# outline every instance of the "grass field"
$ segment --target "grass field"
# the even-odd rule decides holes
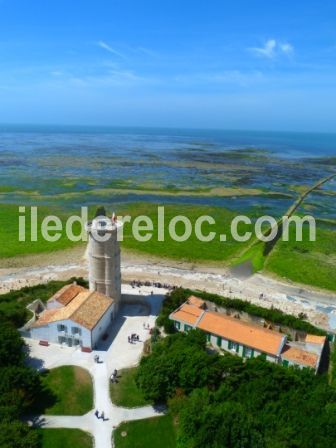
[[[172,417],[169,415],[164,416],[121,424],[114,432],[114,439],[116,448],[176,448],[176,436],[175,429]],[[126,433],[127,435],[123,437],[121,433]]]
[[[165,205],[165,241],[158,241],[157,234],[157,226],[158,222],[157,211],[157,206],[154,204],[145,204],[141,203],[127,207],[123,212],[129,213],[133,217],[144,215],[148,216],[152,219],[154,226],[153,238],[146,242],[141,242],[132,237],[131,232],[131,226],[125,223],[124,232],[124,239],[123,246],[129,249],[168,258],[178,259],[182,259],[186,261],[215,261],[224,263],[228,263],[231,258],[236,255],[245,247],[246,243],[237,242],[232,237],[230,230],[230,223],[237,213],[218,207],[197,206],[183,205]],[[181,242],[175,241],[170,237],[168,229],[169,223],[174,217],[179,215],[184,215],[191,221],[193,228],[191,236],[185,241]],[[201,216],[210,216],[215,220],[215,224],[204,223],[202,227],[203,234],[207,235],[211,232],[216,232],[216,237],[211,241],[207,242],[198,240],[195,234],[195,222]],[[176,232],[178,236],[183,235],[185,228],[184,224],[180,222],[176,226]],[[245,224],[239,225],[239,232],[250,230]],[[227,241],[221,243],[220,236],[224,232],[227,236]]]
[[[44,386],[44,390],[41,395],[41,397],[37,397],[37,405],[39,409],[34,410],[39,412],[50,415],[83,415],[88,412],[93,408],[93,388],[91,376],[87,371],[79,367],[69,366],[63,366],[48,371],[42,375],[42,382]]]
[[[19,255],[31,254],[47,252],[69,248],[76,244],[66,238],[65,233],[63,233],[61,238],[55,242],[49,242],[42,238],[40,229],[40,225],[44,217],[50,215],[57,215],[64,223],[68,214],[63,210],[56,208],[51,208],[42,206],[38,208],[38,224],[37,241],[31,241],[30,237],[31,229],[31,217],[27,206],[26,221],[26,241],[19,241],[19,210],[17,205],[12,205],[0,204],[0,258],[7,258]],[[79,230],[78,225],[74,225],[74,232]]]
[[[229,224],[236,214],[228,210],[217,207],[174,205],[165,205],[165,242],[157,241],[157,208],[156,204],[136,203],[121,207],[117,210],[121,215],[130,214],[133,220],[140,215],[147,215],[152,219],[154,227],[153,237],[147,242],[137,241],[132,235],[132,228],[130,224],[124,224],[124,239],[122,246],[132,250],[174,259],[183,259],[189,261],[215,261],[226,262],[242,250],[245,243],[235,242],[229,232]],[[3,230],[0,234],[0,258],[6,258],[18,255],[56,251],[74,246],[76,243],[68,240],[63,231],[61,238],[56,242],[46,242],[38,231],[38,241],[34,242],[29,240],[22,242],[18,241],[19,218],[18,207],[10,205],[0,205],[0,226]],[[212,242],[202,242],[197,239],[193,230],[191,237],[187,241],[181,242],[174,241],[169,235],[168,226],[171,219],[178,215],[184,215],[189,218],[193,226],[200,215],[209,215],[215,219],[216,225],[203,224],[202,228],[204,234],[214,231],[218,235]],[[45,215],[55,214],[61,218],[63,225],[70,213],[58,209],[43,207],[39,207],[39,225]],[[179,236],[184,233],[184,224],[180,222],[176,227],[176,232]],[[26,235],[30,235],[30,215],[27,213],[26,226]],[[220,242],[219,237],[220,233],[227,233],[228,237],[226,242]],[[240,231],[246,230],[246,225],[240,225]],[[74,231],[77,235],[79,227],[74,226]],[[91,208],[89,213],[93,214],[95,209]],[[74,213],[78,214],[78,210]]]
[[[132,221],[140,215],[145,215],[151,218],[154,228],[151,239],[145,242],[139,241],[133,236],[131,223],[125,223],[124,228],[124,241],[120,244],[131,251],[172,259],[193,262],[211,263],[217,266],[228,266],[251,259],[255,271],[263,269],[278,276],[300,283],[331,290],[336,290],[336,272],[334,268],[336,257],[336,231],[325,228],[322,224],[318,225],[317,242],[309,242],[304,231],[304,242],[295,242],[292,228],[289,242],[279,241],[267,259],[263,255],[263,243],[258,243],[244,254],[245,249],[249,246],[249,242],[238,242],[233,239],[230,230],[230,224],[236,213],[220,207],[214,207],[170,204],[165,206],[164,241],[158,241],[157,234],[158,217],[157,212],[157,205],[150,203],[119,204],[116,209],[121,216],[128,214],[132,217]],[[56,251],[74,246],[76,243],[69,241],[64,234],[60,240],[54,243],[44,241],[39,233],[37,242],[18,242],[18,207],[11,205],[0,205],[0,258],[12,257],[18,255]],[[193,227],[191,235],[187,240],[182,242],[175,241],[169,236],[168,227],[171,219],[179,215],[185,215],[191,222]],[[200,241],[195,234],[195,221],[201,216],[210,216],[215,220],[215,224],[204,223],[202,227],[203,234],[216,233],[216,237],[210,242]],[[57,214],[64,222],[71,212],[64,209],[50,209],[42,206],[39,210],[39,222],[48,214]],[[185,228],[184,224],[179,222],[176,227],[176,234],[183,235]],[[238,229],[239,233],[253,230],[251,226],[241,224]],[[227,241],[221,243],[220,236],[224,232],[227,236]],[[30,223],[27,217],[27,234],[30,230]],[[145,236],[147,230],[139,232],[141,236]],[[92,217],[95,209],[91,207],[90,214]]]
[[[144,399],[143,395],[137,386],[135,382],[136,368],[129,369],[125,369],[119,372],[118,377],[120,374],[119,382],[110,385],[110,391],[112,402],[118,406],[130,408],[144,406],[150,403]]]
[[[74,429],[40,429],[39,432],[41,439],[41,447],[44,448],[93,448],[93,440],[90,434],[84,432],[80,430]]]
[[[336,291],[336,271],[335,267],[336,261],[336,232],[331,230],[317,227],[316,243],[308,241],[308,229],[304,228],[302,242],[296,242],[293,233],[294,229],[291,229],[289,242],[279,241],[267,260],[265,266],[265,270],[292,281]]]

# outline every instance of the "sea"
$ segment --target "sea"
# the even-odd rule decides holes
[[[96,204],[134,202],[178,203],[220,206],[239,211],[253,213],[267,212],[279,215],[284,212],[300,192],[320,179],[336,172],[336,134],[318,133],[221,130],[80,126],[0,125],[0,203],[30,204],[61,205],[67,207]],[[331,221],[336,220],[336,183],[333,179],[320,190],[308,197],[301,211],[312,213],[322,220]]]

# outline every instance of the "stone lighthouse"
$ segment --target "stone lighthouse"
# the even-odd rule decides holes
[[[121,294],[121,278],[120,255],[120,246],[117,238],[118,230],[122,225],[117,221],[113,215],[112,219],[104,215],[95,217],[92,221],[87,223],[88,242],[89,278],[89,284],[90,290],[96,291],[114,299],[117,310],[120,306]]]

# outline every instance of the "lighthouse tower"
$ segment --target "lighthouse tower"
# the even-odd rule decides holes
[[[87,224],[88,240],[89,277],[89,284],[90,290],[96,291],[114,299],[117,309],[119,308],[121,296],[121,279],[120,256],[120,247],[117,237],[118,233],[118,229],[121,225],[114,217],[110,218],[106,216],[98,216]]]

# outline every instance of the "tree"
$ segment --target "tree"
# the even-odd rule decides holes
[[[33,403],[41,388],[40,376],[36,371],[24,366],[13,366],[1,369],[0,396],[0,404],[17,407],[21,414],[28,410]]]
[[[23,349],[25,345],[24,342],[19,333],[13,325],[8,321],[0,318],[0,369],[6,366],[21,365],[24,359]]]
[[[40,444],[39,437],[37,431],[31,429],[25,424],[19,421],[15,421],[11,422],[0,422],[0,448],[39,448]]]

